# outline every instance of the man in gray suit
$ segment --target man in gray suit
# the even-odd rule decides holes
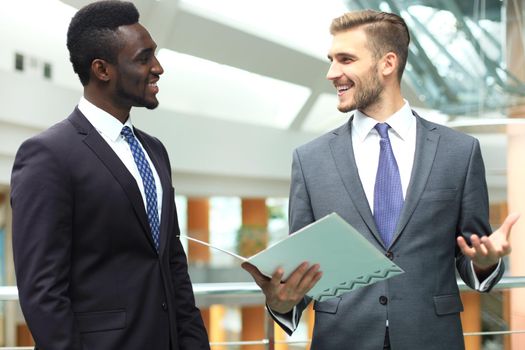
[[[290,232],[295,231],[332,212],[336,212],[353,226],[377,248],[404,270],[403,274],[324,302],[315,302],[316,319],[311,349],[335,350],[344,349],[369,350],[391,349],[398,350],[457,350],[465,348],[459,314],[463,310],[455,275],[454,265],[461,277],[469,286],[481,292],[488,292],[502,276],[504,268],[500,258],[510,253],[509,232],[519,215],[509,215],[499,230],[492,233],[488,222],[488,198],[482,158],[478,141],[471,137],[422,119],[413,111],[401,94],[400,83],[408,53],[409,35],[405,22],[397,15],[368,10],[346,14],[334,20],[331,26],[333,41],[328,57],[331,62],[327,77],[335,86],[339,99],[338,109],[343,112],[355,111],[346,124],[298,148],[293,156],[290,202]],[[286,281],[281,282],[284,272],[279,268],[269,280],[252,265],[243,264],[266,294],[267,305],[273,317],[289,333],[294,331],[302,312],[310,301],[304,294],[323,276],[319,266],[305,262],[296,269]]]

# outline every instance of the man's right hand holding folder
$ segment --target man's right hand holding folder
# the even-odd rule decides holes
[[[266,304],[271,310],[281,314],[285,314],[289,312],[303,299],[307,292],[313,288],[317,282],[321,279],[322,275],[319,264],[315,264],[311,265],[307,262],[301,263],[287,279],[286,281],[282,281],[285,271],[281,268],[276,269],[271,278],[264,275],[253,265],[247,262],[245,262],[240,266],[251,275],[256,283],[262,290],[266,298]]]

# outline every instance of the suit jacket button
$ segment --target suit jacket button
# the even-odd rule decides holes
[[[379,299],[380,304],[385,305],[388,303],[388,298],[385,296],[380,296]]]
[[[167,311],[168,307],[167,308],[167,304],[166,302],[162,302],[161,306],[164,311]]]
[[[394,256],[394,255],[391,251],[387,251],[389,252],[386,252],[385,256],[391,260],[393,260]]]

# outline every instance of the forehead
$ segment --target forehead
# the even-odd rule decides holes
[[[156,44],[151,37],[148,31],[139,23],[134,23],[136,24],[120,26],[117,30],[117,33],[121,42],[122,46],[120,53],[130,55],[135,55],[141,52],[141,51],[150,49],[155,50],[156,48]]]
[[[371,53],[369,46],[367,44],[368,39],[366,34],[364,30],[361,27],[350,29],[340,32],[333,35],[332,44],[329,51],[329,56],[333,57],[339,54],[350,54],[358,56],[370,55]]]

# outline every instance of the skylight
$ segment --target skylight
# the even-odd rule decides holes
[[[255,74],[239,69],[166,49],[161,49],[158,54],[158,58],[166,71],[159,81],[160,90],[159,97],[162,107],[193,115],[223,119],[260,125],[264,125],[283,129],[287,128],[304,104],[311,92],[309,88]]]
[[[337,17],[348,11],[342,0],[307,1],[301,0],[269,0],[256,2],[240,0],[181,0],[180,5],[185,11],[192,12],[201,16],[267,39],[295,49],[304,53],[325,60],[330,41],[329,26],[333,18]]]

